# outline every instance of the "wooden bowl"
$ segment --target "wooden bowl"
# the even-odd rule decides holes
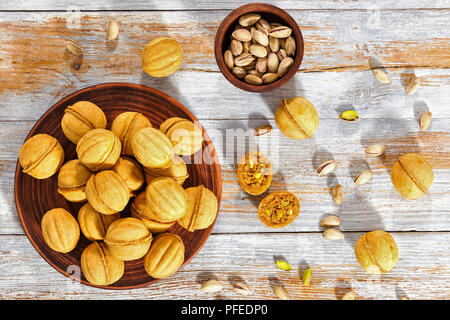
[[[97,286],[88,282],[79,270],[82,251],[90,242],[82,234],[76,248],[67,254],[57,252],[50,249],[43,239],[40,226],[42,217],[48,210],[59,207],[65,208],[76,217],[79,210],[83,204],[70,203],[57,192],[57,174],[45,180],[37,180],[26,174],[23,174],[19,162],[16,167],[15,184],[15,198],[18,214],[26,234],[35,248],[47,262],[64,275],[74,277],[71,273],[81,274],[81,282],[91,286],[110,289],[128,289],[147,285],[156,281],[146,273],[143,263],[143,259],[125,262],[125,273],[119,281],[109,286]],[[154,127],[158,127],[167,117],[180,117],[195,121],[200,126],[195,116],[176,100],[169,96],[157,90],[137,84],[117,83],[107,83],[86,88],[76,92],[61,100],[48,110],[35,125],[28,134],[27,139],[38,133],[46,133],[58,139],[65,151],[65,161],[76,158],[75,145],[64,136],[60,125],[65,108],[81,100],[88,100],[99,106],[104,112],[107,118],[109,128],[114,118],[121,113],[127,111],[135,111],[144,114],[151,122]],[[212,152],[203,152],[202,164],[187,164],[189,176],[183,187],[196,186],[202,184],[214,192],[220,204],[222,186],[220,168],[214,147],[205,130],[202,127],[204,139],[202,150],[206,148]],[[185,245],[185,260],[183,266],[191,260],[203,246],[214,227],[214,223],[207,229],[189,232],[177,224],[167,231],[178,234],[182,238]],[[122,214],[122,216],[130,216],[129,204]],[[185,161],[193,160],[198,153],[190,157],[184,157]]]
[[[275,6],[268,4],[255,3],[242,6],[234,10],[223,20],[217,31],[215,41],[215,55],[216,61],[220,70],[227,80],[240,89],[251,92],[265,92],[282,86],[294,77],[300,66],[303,58],[304,50],[304,44],[302,34],[299,27],[293,18],[285,11]],[[292,35],[295,39],[296,43],[296,54],[293,64],[288,72],[276,81],[272,83],[258,86],[249,84],[235,77],[225,64],[223,56],[230,43],[230,38],[236,24],[237,24],[240,17],[249,13],[259,13],[265,19],[271,23],[277,22],[289,27],[292,29]]]

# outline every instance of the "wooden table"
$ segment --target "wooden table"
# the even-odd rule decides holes
[[[304,61],[295,79],[282,88],[265,94],[246,93],[234,87],[220,74],[213,55],[214,36],[219,23],[233,9],[246,3],[239,0],[216,1],[138,0],[90,1],[59,1],[5,0],[0,3],[0,210],[0,298],[43,299],[127,298],[134,299],[194,299],[217,298],[243,299],[230,289],[230,282],[241,278],[253,288],[250,298],[274,299],[271,285],[280,280],[295,299],[337,299],[352,287],[358,299],[446,299],[450,298],[450,36],[450,1],[382,0],[376,8],[371,1],[324,0],[270,1],[289,11],[301,28],[305,42]],[[78,284],[58,273],[39,256],[25,236],[16,213],[13,192],[14,171],[19,149],[30,128],[48,108],[64,96],[89,85],[116,81],[139,83],[159,89],[177,99],[196,115],[213,138],[223,169],[223,199],[219,216],[213,233],[200,253],[182,270],[170,278],[149,287],[124,292],[101,290]],[[269,154],[279,166],[270,191],[289,190],[299,197],[302,209],[298,219],[282,230],[270,230],[257,219],[256,208],[262,197],[251,197],[240,189],[235,172],[236,157],[228,155],[230,141],[225,134],[253,129],[268,121],[275,127],[273,114],[281,99],[304,95],[315,105],[320,115],[320,126],[312,139],[301,141],[288,140],[276,129],[268,137],[247,138],[247,146],[264,145],[270,138],[280,142]],[[390,170],[399,155],[408,152],[420,152],[432,165],[436,179],[428,195],[415,202],[401,198],[390,182]],[[392,234],[399,246],[400,260],[391,274],[369,275],[358,265],[353,252],[354,243],[362,233],[376,229],[386,230]],[[174,75],[163,79],[151,78],[142,72],[140,54],[145,44],[155,37],[168,35],[180,41],[185,51],[183,66]],[[340,214],[346,238],[341,241],[325,241],[318,221],[326,214]],[[78,72],[70,71],[63,39],[75,39],[84,47],[85,63]],[[216,277],[226,285],[218,295],[204,294],[199,289],[199,282]],[[105,42],[105,24],[113,18],[121,23],[120,39],[112,44]],[[319,161],[334,158],[339,166],[329,177],[318,177],[314,171]],[[363,147],[376,142],[385,144],[388,149],[384,158],[366,157]],[[366,185],[356,186],[353,182],[354,175],[366,165],[374,171],[374,178]],[[434,114],[432,124],[428,132],[419,132],[418,117],[427,108]],[[385,67],[393,82],[387,86],[376,81],[371,71],[376,65]],[[339,112],[354,107],[361,117],[360,122],[348,124],[338,119]],[[329,188],[337,183],[344,187],[344,204],[338,208],[332,201]],[[414,73],[422,82],[417,93],[406,97],[404,87]],[[313,278],[310,287],[302,286],[299,276],[308,265],[313,269]],[[277,269],[273,261],[280,255],[294,267],[289,273]]]

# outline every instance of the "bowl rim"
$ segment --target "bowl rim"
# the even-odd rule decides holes
[[[67,277],[84,285],[97,288],[111,290],[127,290],[147,287],[165,279],[153,278],[149,277],[149,281],[138,284],[118,287],[114,283],[109,285],[98,285],[91,283],[84,279],[77,279],[54,263],[41,249],[32,236],[27,224],[24,219],[24,213],[19,198],[17,185],[19,177],[22,173],[20,162],[17,159],[14,178],[14,201],[18,217],[28,239],[34,248],[45,261],[57,271]],[[54,103],[34,124],[25,138],[24,142],[34,135],[40,124],[53,112],[58,108],[61,108],[65,102],[78,95],[87,91],[104,88],[119,87],[123,86],[154,93],[166,99],[179,108],[184,112],[198,121],[191,111],[188,109],[176,99],[157,89],[141,84],[122,82],[108,82],[88,86],[71,93]],[[204,127],[200,123],[202,130],[204,139],[208,144],[213,146],[214,152],[211,154],[214,160],[214,166],[217,171],[218,195],[217,193],[218,209],[214,222],[206,229],[207,233],[202,242],[195,252],[191,256],[184,260],[183,264],[177,269],[176,274],[184,267],[199,253],[206,243],[211,234],[216,223],[220,212],[220,207],[222,199],[222,179],[221,168],[217,153],[210,137],[207,133]]]
[[[294,77],[298,70],[302,62],[304,53],[304,42],[301,30],[297,23],[288,12],[274,5],[262,3],[253,3],[241,6],[235,9],[225,17],[217,30],[214,44],[216,62],[221,72],[227,80],[235,86],[243,90],[250,92],[265,92],[282,86]],[[238,18],[243,15],[251,12],[260,13],[269,13],[275,15],[281,20],[285,22],[291,29],[296,43],[297,50],[293,64],[289,71],[283,76],[274,82],[266,85],[251,85],[233,75],[231,71],[226,67],[223,56],[224,50],[223,45],[223,39],[229,28],[233,27]],[[282,13],[286,18],[282,17]]]

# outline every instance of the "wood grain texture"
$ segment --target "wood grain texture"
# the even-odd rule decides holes
[[[43,299],[216,299],[276,299],[270,286],[277,282],[281,282],[295,299],[340,299],[345,292],[353,288],[358,299],[398,299],[405,297],[412,299],[449,299],[450,268],[448,262],[448,250],[450,243],[450,233],[416,233],[396,233],[392,234],[399,248],[400,260],[390,274],[374,275],[367,274],[358,264],[354,256],[353,245],[362,233],[346,233],[346,239],[338,241],[325,241],[320,234],[308,233],[233,235],[212,235],[201,252],[187,265],[172,277],[146,288],[124,291],[107,291],[82,285],[58,273],[41,259],[24,236],[0,236],[0,263],[1,285],[0,298]],[[200,283],[211,278],[217,278],[224,283],[224,290],[216,294],[205,294],[199,290]],[[245,297],[238,295],[231,290],[230,281],[244,281],[254,290],[250,296]],[[299,276],[308,266],[312,268],[313,276],[310,287],[304,287],[301,283]],[[290,272],[281,271],[275,265],[275,259],[281,256],[291,264],[293,268]],[[71,271],[76,275],[78,270],[74,267]]]
[[[97,1],[79,0],[75,3],[69,0],[42,0],[38,1],[28,0],[6,0],[0,3],[0,10],[13,10],[17,11],[28,10],[60,10],[64,11],[89,10],[194,10],[232,10],[249,2],[242,0],[221,0],[217,1],[191,0],[187,1],[179,0],[166,0],[162,1],[154,0],[129,0],[125,1],[119,0],[107,0]],[[374,2],[369,0],[280,0],[274,1],[260,0],[257,2],[273,4],[279,6],[284,9],[355,9],[371,9],[369,10],[392,8],[396,9],[415,8],[449,8],[448,1],[444,0],[426,1],[428,0],[411,0],[407,1],[387,0],[378,0],[375,5]]]
[[[300,26],[305,40],[305,57],[295,78],[284,87],[265,94],[254,94],[241,91],[229,84],[219,72],[213,56],[213,42],[218,25],[231,10],[246,3],[241,0],[219,1],[145,1],[141,0],[111,1],[78,1],[78,6],[70,6],[72,1],[4,0],[0,5],[0,102],[0,298],[43,298],[47,299],[124,298],[124,294],[78,286],[55,271],[39,257],[23,234],[14,205],[13,188],[14,168],[19,148],[32,125],[48,108],[67,94],[87,86],[109,81],[140,83],[156,88],[172,96],[190,109],[212,137],[222,163],[223,195],[221,213],[211,236],[199,255],[185,268],[171,278],[149,288],[126,291],[125,297],[136,299],[194,299],[216,298],[199,292],[199,282],[215,275],[227,285],[217,298],[242,299],[229,288],[229,279],[242,278],[256,289],[251,298],[275,298],[270,287],[277,277],[296,298],[337,299],[352,285],[358,298],[398,299],[406,295],[412,299],[450,299],[449,243],[450,171],[449,166],[450,104],[449,1],[399,0],[367,1],[333,0],[267,1],[288,10]],[[279,166],[271,191],[287,189],[299,196],[303,207],[298,219],[281,233],[272,233],[256,218],[256,207],[260,199],[247,196],[236,183],[235,164],[239,156],[225,156],[233,144],[222,135],[228,131],[252,129],[268,121],[274,126],[273,113],[281,99],[305,95],[316,107],[322,119],[313,140],[294,141],[283,138],[275,129],[270,136],[247,139],[246,147],[265,146],[271,138],[281,141],[270,158]],[[392,231],[400,250],[400,262],[391,274],[370,277],[357,265],[352,248],[361,231],[369,231],[378,228]],[[400,197],[390,183],[389,171],[398,155],[410,151],[420,151],[432,164],[436,178],[429,194],[419,201],[409,201]],[[140,52],[148,41],[160,35],[169,35],[180,41],[185,51],[185,58],[181,69],[167,79],[155,79],[147,76],[141,71]],[[330,212],[341,216],[348,241],[326,242],[321,238],[320,218]],[[66,38],[77,40],[83,47],[86,61],[79,72],[71,72],[63,43]],[[338,161],[338,167],[331,177],[318,178],[313,170],[319,161],[330,157]],[[353,175],[366,164],[375,172],[374,180],[358,188],[352,182]],[[365,157],[363,151],[365,145],[380,142],[387,145],[387,155],[381,159]],[[112,17],[122,25],[119,39],[111,43],[105,42],[105,26]],[[344,204],[340,209],[333,204],[328,188],[338,182],[344,186]],[[362,117],[358,123],[348,125],[337,119],[339,112],[354,107]],[[280,254],[299,269],[291,273],[283,273],[274,267],[272,258]],[[425,109],[433,112],[433,121],[428,133],[418,133],[418,118]],[[313,266],[314,279],[311,287],[305,288],[299,284],[298,272],[305,268],[306,264]],[[382,85],[375,80],[370,69],[383,65],[392,79],[392,85]],[[416,94],[407,97],[403,89],[414,74],[420,78],[421,84]]]

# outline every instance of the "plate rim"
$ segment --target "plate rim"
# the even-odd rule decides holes
[[[122,82],[109,82],[92,85],[75,91],[59,100],[50,107],[34,124],[25,138],[23,143],[35,134],[36,129],[48,115],[56,109],[59,105],[63,104],[68,100],[86,91],[103,87],[118,87],[122,86],[135,88],[155,93],[170,101],[171,103],[176,105],[184,112],[196,120],[201,126],[204,138],[207,142],[212,144],[214,151],[213,157],[218,179],[217,182],[219,187],[217,196],[218,202],[218,209],[216,217],[214,221],[209,228],[209,232],[205,236],[204,240],[189,258],[187,258],[176,272],[177,273],[193,259],[200,251],[206,243],[210,236],[218,218],[220,211],[222,196],[222,177],[221,168],[216,149],[205,129],[195,115],[181,103],[176,99],[157,89],[141,84]],[[14,200],[17,213],[26,236],[34,248],[45,261],[52,267],[60,273],[74,281],[81,283],[88,286],[102,289],[115,290],[126,290],[147,287],[164,279],[153,278],[146,282],[140,284],[118,287],[113,284],[105,286],[93,284],[81,278],[77,279],[57,266],[42,252],[40,248],[32,238],[23,218],[23,213],[20,209],[18,198],[18,178],[21,172],[21,168],[18,157],[17,159],[14,180]]]

